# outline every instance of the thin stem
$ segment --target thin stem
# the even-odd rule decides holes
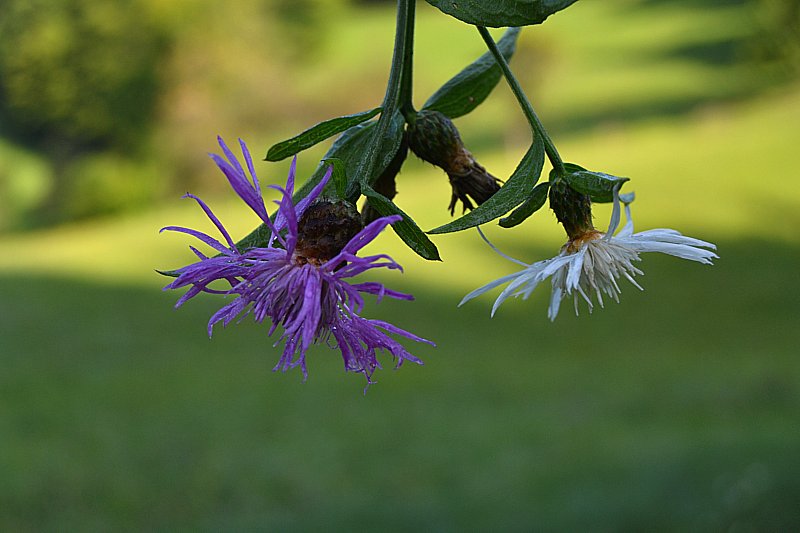
[[[494,40],[486,28],[482,26],[477,26],[478,30],[498,64],[499,64],[508,83],[512,91],[516,97],[535,135],[539,135],[544,143],[546,153],[553,167],[560,172],[565,172],[564,164],[557,150],[514,75],[511,70],[507,62],[498,48]]]
[[[395,40],[389,78],[383,104],[383,112],[381,116],[381,121],[384,116],[392,114],[397,110],[399,97],[401,92],[402,72],[404,64],[406,44],[408,35],[407,27],[409,22],[409,3],[413,4],[414,0],[398,0]]]
[[[399,108],[404,62],[406,54],[407,40],[409,33],[413,34],[413,30],[409,31],[408,27],[409,23],[413,24],[414,0],[398,0],[395,39],[391,66],[382,111],[369,144],[365,147],[365,154],[358,170],[359,178],[357,183],[371,187],[370,181],[377,177],[376,169],[380,147]],[[348,190],[347,196],[352,202],[357,199],[361,191]]]
[[[403,59],[401,75],[400,91],[399,95],[401,110],[407,122],[412,122],[417,114],[413,104],[413,66],[414,44],[415,18],[415,12],[416,0],[411,0],[407,5],[405,36],[405,41],[403,44]]]

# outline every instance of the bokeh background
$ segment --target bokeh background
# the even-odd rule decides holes
[[[194,204],[178,198],[186,189],[205,197],[236,236],[247,234],[257,219],[235,199],[205,152],[216,151],[215,136],[246,139],[255,154],[321,120],[374,107],[382,99],[393,39],[393,2],[302,0],[131,0],[3,0],[0,14],[0,530],[558,530],[668,530],[787,531],[800,529],[800,188],[796,163],[800,139],[800,9],[794,0],[631,0],[580,3],[523,32],[512,65],[566,160],[631,178],[637,227],[671,227],[718,244],[721,259],[712,268],[659,256],[644,256],[644,293],[626,285],[621,304],[576,317],[565,307],[555,324],[546,320],[547,289],[524,301],[510,301],[490,320],[490,296],[455,308],[465,292],[515,269],[469,232],[434,237],[445,261],[433,264],[417,258],[388,230],[372,247],[393,254],[407,269],[379,279],[418,296],[415,303],[386,301],[366,311],[436,341],[439,347],[412,346],[426,366],[386,367],[365,395],[361,376],[343,374],[337,353],[320,347],[309,354],[310,377],[270,372],[279,355],[265,329],[246,320],[206,338],[205,323],[221,301],[200,297],[176,312],[155,268],[173,268],[192,260],[184,235],[158,234],[160,226],[175,224],[213,230]],[[419,2],[415,86],[417,104],[484,50],[476,31]],[[508,177],[529,143],[527,126],[502,81],[487,103],[457,123],[470,150],[497,176]],[[427,230],[448,221],[449,184],[441,172],[410,157],[399,178],[397,202]],[[507,253],[530,262],[554,255],[564,238],[551,213],[543,211],[513,231],[488,226],[489,236]],[[257,165],[264,183],[281,183],[287,163]],[[327,147],[327,143],[300,156],[300,174],[309,176]],[[594,212],[600,227],[608,221],[607,205]]]

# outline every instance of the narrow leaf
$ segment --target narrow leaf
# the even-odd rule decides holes
[[[279,161],[307,149],[332,136],[347,130],[372,118],[382,111],[380,106],[373,109],[355,114],[338,117],[320,123],[308,129],[292,138],[273,145],[268,151],[265,160],[270,161]]]
[[[501,227],[508,228],[514,227],[530,217],[534,213],[543,207],[547,199],[549,187],[549,182],[545,182],[537,185],[533,190],[530,197],[521,204],[507,217],[500,219],[499,224]]]
[[[469,24],[492,27],[500,27],[523,26],[542,23],[550,15],[567,7],[578,0],[431,0],[425,0],[430,4],[447,14]]]
[[[491,53],[487,52],[448,81],[427,100],[422,109],[436,110],[451,118],[455,118],[465,115],[473,110],[486,99],[502,77],[502,72]],[[507,61],[510,60],[516,48],[516,42],[521,28],[509,28],[497,44],[500,51]]]
[[[563,178],[571,188],[581,193],[589,196],[593,202],[600,203],[607,203],[613,201],[613,192],[615,187],[618,187],[630,179],[625,177],[619,177],[599,172],[585,170],[575,165],[568,164],[564,166],[569,170],[563,177]]]
[[[347,187],[347,176],[344,162],[338,158],[324,158],[321,163],[333,165],[331,180],[334,185],[338,198],[344,199]]]
[[[179,276],[180,274],[177,269],[173,270],[161,270],[155,269],[156,272],[164,276],[169,277],[175,278]]]
[[[531,194],[540,176],[544,162],[544,144],[538,136],[510,178],[506,182],[492,197],[472,211],[454,221],[429,231],[430,234],[438,234],[459,231],[483,224],[504,215],[518,205]]]
[[[370,144],[371,138],[366,136],[363,144],[357,145],[360,152],[356,154],[352,163],[347,166],[348,175],[351,179],[348,190],[348,195],[354,202],[358,197],[358,193],[363,190],[363,186],[356,186],[357,182],[363,184],[365,183],[371,187],[378,178],[390,164],[399,151],[403,141],[405,119],[398,110],[393,117],[383,138],[377,140],[376,146],[378,162],[369,175],[364,167],[366,163],[366,150],[371,148]]]
[[[362,192],[367,198],[370,205],[382,216],[388,216],[397,214],[402,215],[404,219],[392,225],[393,229],[410,248],[416,253],[425,259],[430,260],[441,260],[438,250],[435,245],[425,234],[411,218],[389,199],[377,192],[367,185],[362,184]]]

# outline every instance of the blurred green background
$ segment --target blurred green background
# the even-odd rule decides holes
[[[371,248],[390,252],[407,270],[379,279],[417,296],[417,303],[386,301],[365,311],[436,341],[439,347],[411,346],[427,364],[393,371],[390,359],[365,396],[362,376],[344,375],[336,352],[321,348],[309,353],[310,378],[270,373],[279,355],[264,327],[246,321],[206,337],[205,324],[220,300],[201,297],[177,311],[154,269],[179,266],[191,260],[186,237],[156,232],[171,223],[213,231],[195,204],[177,199],[188,189],[205,197],[236,237],[252,229],[257,221],[233,196],[205,152],[216,151],[215,136],[246,139],[255,154],[322,119],[371,108],[382,99],[393,39],[393,3],[310,0],[189,1],[5,0],[0,7],[0,531],[153,529],[232,530],[670,530],[787,531],[800,529],[800,237],[800,192],[795,161],[800,140],[800,9],[794,0],[656,0],[584,1],[523,32],[513,66],[565,159],[632,179],[638,228],[669,227],[718,244],[721,259],[711,268],[658,256],[644,256],[644,293],[627,285],[620,304],[575,318],[566,308],[552,325],[546,318],[546,288],[527,301],[510,301],[490,320],[490,296],[455,309],[464,293],[515,268],[488,250],[474,232],[435,237],[445,262],[425,263],[388,231]],[[419,3],[415,89],[419,103],[483,50],[478,32]],[[496,176],[507,177],[529,144],[527,126],[502,82],[484,106],[456,122],[469,148]],[[409,157],[398,182],[397,202],[428,230],[448,220],[449,186],[443,173]],[[545,210],[514,230],[486,229],[502,249],[527,262],[553,256],[565,237]],[[281,183],[288,164],[258,163],[262,182]],[[321,145],[300,157],[300,174],[309,176],[327,147]],[[608,218],[607,205],[595,210],[600,228]]]

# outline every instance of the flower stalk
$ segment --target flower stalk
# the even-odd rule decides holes
[[[485,26],[477,26],[479,32],[501,69],[506,80],[519,103],[525,116],[529,123],[535,136],[540,136],[545,146],[545,152],[553,167],[560,173],[565,172],[564,164],[555,146],[520,85],[510,68],[508,63],[498,48],[494,40]]]

